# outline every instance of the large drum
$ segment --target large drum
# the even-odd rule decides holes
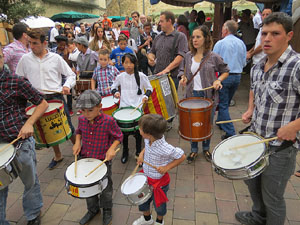
[[[228,138],[224,140],[216,146],[212,154],[212,163],[213,167],[217,173],[229,179],[250,179],[255,177],[261,174],[265,170],[268,165],[268,158],[266,144],[262,143],[238,149],[231,149],[234,147],[248,143],[252,143],[263,140],[260,137],[249,134],[243,134],[241,135],[236,135]]]
[[[11,145],[3,151],[0,152],[0,190],[1,190],[6,187],[11,183],[13,182],[13,180],[17,178],[21,170],[21,165],[18,161],[16,157],[16,150],[13,145]],[[0,143],[0,149],[6,145],[9,143]]]
[[[34,136],[36,143],[38,147],[48,147],[57,145],[62,143],[69,139],[72,135],[72,134],[67,118],[62,101],[56,100],[49,100],[48,102],[49,106],[45,113],[34,125]],[[29,117],[32,115],[36,107],[37,106],[31,106],[26,109],[26,113]]]
[[[118,108],[119,100],[114,98],[113,95],[110,95],[103,97],[101,102],[102,104],[102,109],[103,113],[107,114],[108,115],[112,115],[113,112]]]
[[[149,114],[149,113],[162,115],[166,120],[168,120],[175,117],[176,115],[176,107],[178,100],[178,98],[174,82],[173,81],[170,77],[170,76],[166,74],[167,75],[156,76],[158,75],[153,75],[148,77],[153,88],[153,91],[146,104],[145,103],[143,109],[145,114]]]
[[[117,121],[117,123],[120,128],[122,132],[132,132],[138,130],[139,130],[138,122],[141,117],[143,114],[141,110],[139,109],[138,109],[134,111],[134,107],[124,107],[117,110],[112,114],[113,118]]]
[[[127,178],[123,183],[121,187],[121,193],[126,197],[129,202],[135,205],[140,205],[146,202],[152,195],[152,187],[148,185],[147,178],[143,173],[136,173],[136,174]]]
[[[75,162],[72,163],[67,169],[65,173],[66,187],[68,194],[74,197],[79,198],[87,198],[102,193],[103,191],[108,185],[107,170],[105,163],[98,168],[92,173],[88,177],[87,174],[103,161],[97,159],[91,158],[85,158],[77,161],[77,175],[75,178]]]
[[[76,81],[75,90],[77,95],[78,95],[86,90],[92,89],[91,88],[91,79],[80,79]]]
[[[189,141],[198,142],[203,141],[209,139],[212,135],[212,130],[211,115],[213,106],[213,102],[209,99],[197,97],[187,98],[182,100],[178,103],[179,119],[179,135],[184,139]]]

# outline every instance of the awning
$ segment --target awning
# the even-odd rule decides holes
[[[191,7],[198,3],[203,2],[203,0],[150,0],[151,5],[153,5],[159,3],[160,1],[165,3],[168,4],[176,6],[180,6]],[[282,2],[279,0],[247,0],[249,1],[257,3],[275,3]],[[235,0],[205,0],[212,3],[223,3],[237,1]]]

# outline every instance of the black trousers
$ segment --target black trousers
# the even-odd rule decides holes
[[[126,152],[128,153],[128,139],[129,135],[134,135],[134,136],[136,140],[136,155],[138,156],[141,151],[142,138],[140,134],[139,130],[135,130],[137,131],[127,132],[122,132],[123,134],[123,153]]]

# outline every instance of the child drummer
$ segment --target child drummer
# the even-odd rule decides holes
[[[169,188],[170,177],[169,176],[168,171],[177,166],[185,160],[185,155],[182,149],[174,147],[166,142],[164,135],[167,126],[167,122],[160,114],[146,114],[139,120],[140,132],[141,135],[144,139],[145,143],[145,147],[140,154],[138,160],[138,164],[142,164],[143,161],[157,167],[157,170],[144,163],[143,166],[143,171],[148,179],[148,184],[153,187],[153,195],[148,201],[140,205],[139,206],[139,210],[143,212],[143,216],[133,222],[133,225],[141,225],[154,224],[150,210],[150,204],[153,199],[154,208],[157,214],[155,225],[159,225],[164,224],[163,217],[166,214],[167,210],[166,202],[168,201],[166,194]]]
[[[80,221],[82,225],[87,223],[99,212],[100,208],[103,208],[103,224],[106,225],[110,224],[112,220],[112,200],[113,188],[111,176],[111,160],[116,156],[115,149],[121,143],[123,135],[114,118],[101,112],[102,105],[101,102],[101,95],[97,92],[93,90],[85,90],[79,97],[76,103],[76,107],[82,109],[83,115],[78,118],[78,128],[76,131],[76,141],[73,147],[73,155],[79,155],[83,158],[94,158],[102,160],[107,159],[108,161],[106,164],[108,172],[108,184],[105,190],[99,196],[97,195],[86,199],[88,212],[85,215]]]

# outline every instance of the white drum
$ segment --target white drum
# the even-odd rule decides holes
[[[135,205],[140,205],[146,202],[152,195],[152,187],[148,185],[147,178],[143,173],[136,173],[136,174],[127,178],[123,183],[121,187],[121,191],[124,196],[126,196],[127,200],[131,203]]]
[[[17,178],[21,170],[21,166],[16,157],[16,150],[13,145],[11,145],[3,151],[0,152],[0,190],[3,189],[13,182],[13,180]],[[0,143],[0,149],[6,145],[9,143]]]
[[[102,104],[102,109],[103,113],[107,114],[108,115],[112,115],[112,113],[116,110],[117,110],[119,102],[119,100],[114,98],[113,95],[110,95],[103,97],[101,102]]]
[[[87,174],[103,161],[97,159],[91,158],[85,158],[77,161],[77,175],[75,178],[75,162],[72,163],[67,169],[65,173],[66,187],[68,193],[74,197],[81,198],[87,198],[101,193],[106,188],[108,183],[107,172],[107,168],[105,164],[101,166],[95,171],[86,177]]]
[[[117,121],[117,123],[120,128],[122,132],[130,132],[135,131],[139,129],[138,122],[141,117],[143,114],[141,110],[139,109],[138,109],[134,111],[134,107],[122,107],[124,108],[120,108],[117,110],[112,114],[113,118]]]
[[[212,165],[216,172],[221,175],[229,179],[250,179],[255,177],[261,174],[265,169],[268,165],[268,160],[267,149],[265,143],[258,144],[246,147],[245,148],[233,149],[231,148],[248,143],[252,143],[263,140],[260,137],[249,134],[243,134],[241,135],[236,135],[226,139],[217,145],[214,150],[212,156]]]

